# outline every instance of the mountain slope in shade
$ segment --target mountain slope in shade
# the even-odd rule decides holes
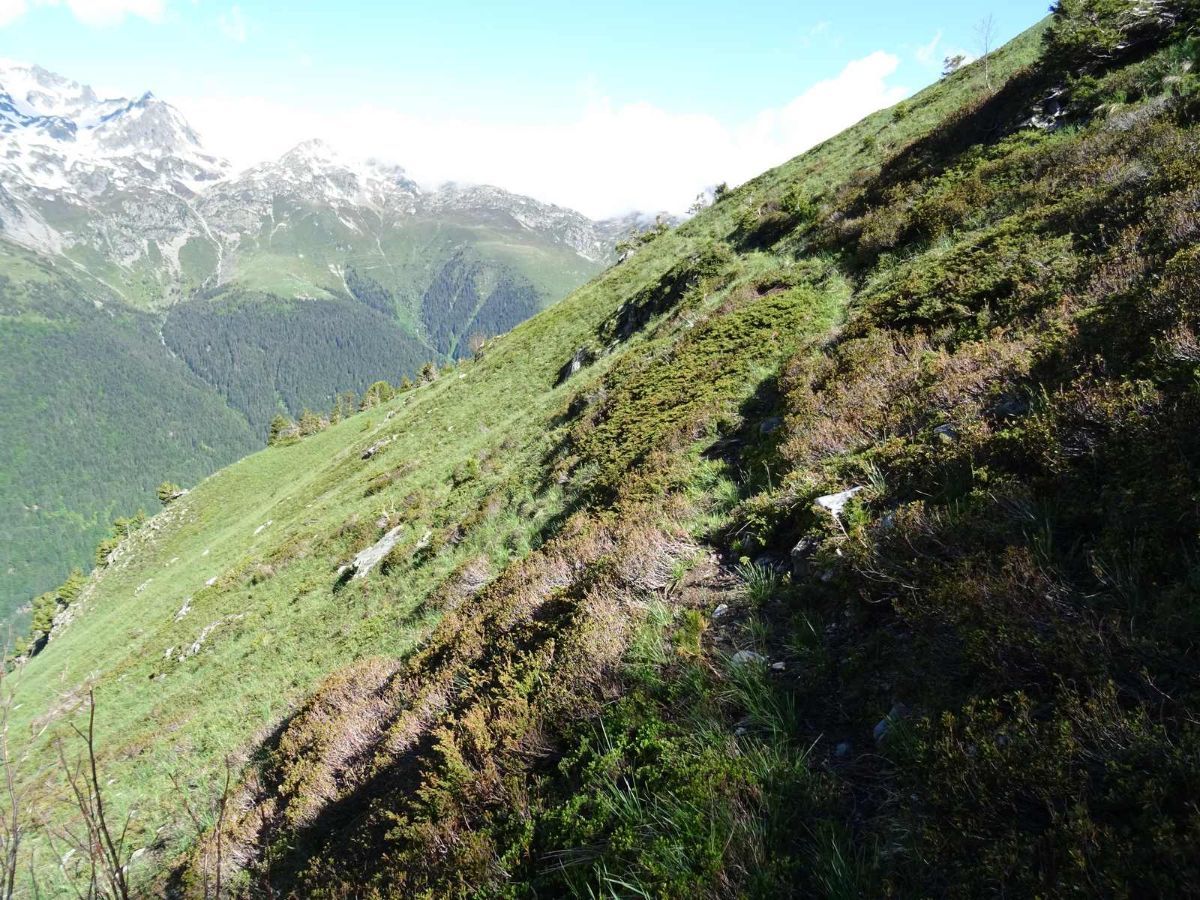
[[[261,434],[162,342],[158,317],[124,306],[110,293],[82,283],[36,256],[0,248],[0,502],[0,610],[6,617],[20,603],[61,580],[70,566],[90,567],[94,547],[116,518],[153,505],[155,487],[165,479],[188,485],[261,445]]]

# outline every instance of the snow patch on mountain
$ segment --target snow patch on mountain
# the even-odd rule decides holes
[[[184,251],[193,240],[212,247],[217,261],[205,284],[220,284],[239,246],[249,239],[269,242],[277,231],[315,215],[351,234],[377,239],[384,229],[418,216],[459,219],[472,227],[490,222],[527,229],[595,263],[611,258],[617,222],[595,223],[574,211],[488,186],[450,184],[425,191],[398,166],[377,160],[349,160],[320,140],[306,141],[276,159],[234,174],[228,162],[210,153],[178,110],[148,92],[136,98],[100,98],[92,88],[30,64],[0,60],[0,237],[53,256],[81,247],[104,265],[151,274],[167,293],[180,291]]]
[[[214,181],[228,175],[229,163],[205,151],[198,137],[175,108],[147,93],[134,100],[122,98],[100,99],[90,87],[65,79],[40,67],[3,61],[0,65],[0,145],[8,172],[21,175],[32,187],[55,191],[74,189],[85,195],[106,189],[110,184],[151,182],[173,189]]]

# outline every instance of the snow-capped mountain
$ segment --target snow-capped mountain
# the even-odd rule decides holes
[[[454,211],[462,211],[510,217],[524,228],[547,233],[552,233],[586,259],[601,262],[611,254],[613,242],[606,238],[603,224],[590,220],[573,210],[540,202],[493,186],[461,185],[451,183],[424,197],[424,208],[431,213]]]
[[[0,63],[0,122],[6,183],[15,178],[37,191],[76,192],[82,196],[95,196],[112,187],[155,186],[178,192],[194,192],[229,174],[229,163],[203,150],[199,138],[176,109],[147,92],[137,99],[99,99],[92,89],[38,67],[12,63]]]
[[[260,164],[212,186],[200,200],[200,211],[212,228],[225,242],[236,245],[241,236],[256,234],[263,222],[270,221],[273,228],[279,224],[279,218],[317,208],[332,211],[342,226],[353,232],[379,228],[382,223],[392,223],[417,213],[422,191],[399,166],[372,161],[357,164],[347,160],[320,140],[309,140],[297,146],[275,161]]]
[[[177,109],[148,93],[136,98],[101,98],[90,88],[33,65],[0,62],[0,236],[40,253],[63,257],[139,306],[167,305],[200,288],[213,288],[237,277],[251,256],[280,252],[280,231],[311,232],[303,242],[357,251],[362,242],[384,256],[389,234],[436,219],[465,229],[509,231],[523,239],[571,250],[585,269],[611,259],[615,223],[596,223],[576,212],[488,186],[448,185],[426,192],[398,166],[377,161],[351,162],[320,141],[307,141],[277,159],[235,174],[228,162],[208,151]],[[323,246],[319,253],[332,273],[343,267]],[[285,244],[299,259],[306,248]]]

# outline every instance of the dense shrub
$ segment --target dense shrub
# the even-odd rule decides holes
[[[1200,5],[1192,0],[1058,0],[1054,7],[1054,22],[1047,36],[1047,50],[1051,63],[1069,71],[1112,65],[1130,56],[1156,48],[1163,37],[1177,28],[1191,28],[1200,12]]]

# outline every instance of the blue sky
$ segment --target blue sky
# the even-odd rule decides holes
[[[31,61],[111,93],[134,94],[148,89],[180,107],[214,149],[242,165],[274,155],[307,136],[321,136],[351,155],[379,155],[400,163],[424,180],[486,180],[602,215],[632,206],[678,208],[705,183],[744,179],[934,80],[946,53],[978,51],[974,25],[991,13],[999,41],[1006,40],[1044,16],[1048,0],[935,0],[923,3],[744,0],[738,3],[613,0],[592,4],[542,0],[520,3],[450,0],[432,3],[181,0],[0,0],[0,56]]]

